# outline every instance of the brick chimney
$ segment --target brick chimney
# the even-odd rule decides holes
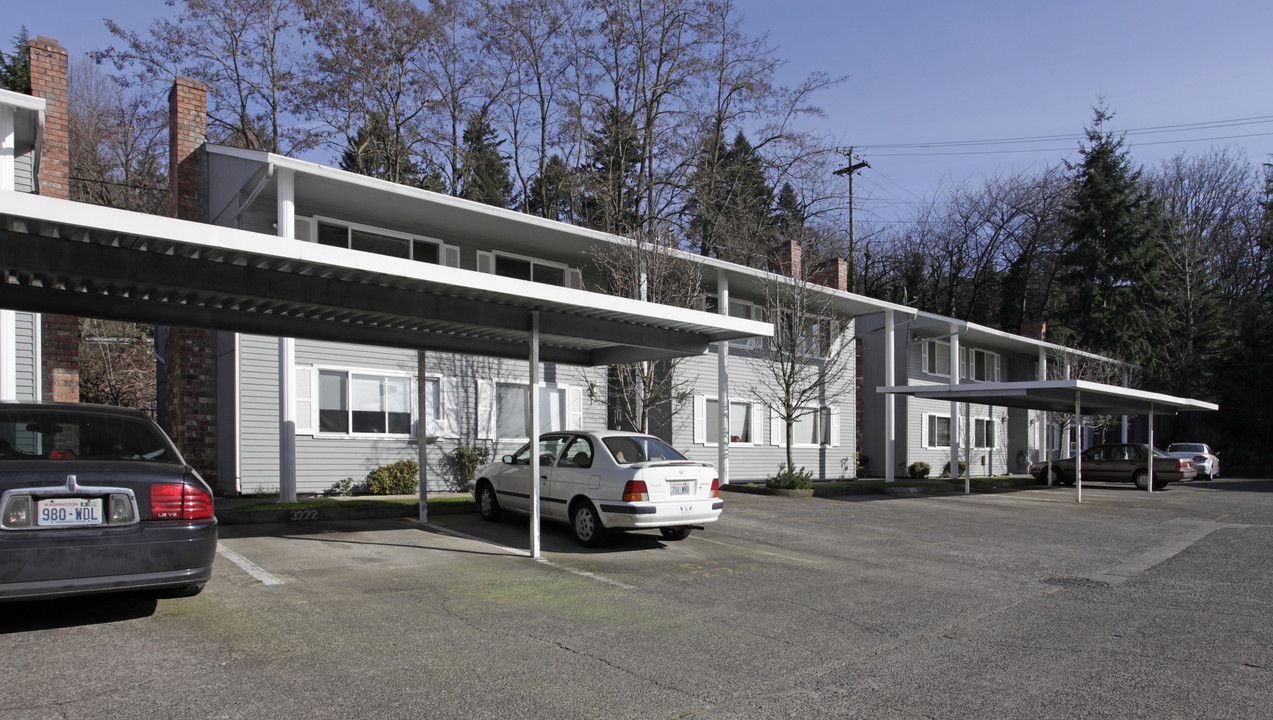
[[[217,478],[216,331],[168,326],[163,333],[163,345],[159,351],[164,360],[161,366],[164,412],[162,416],[166,429],[185,457],[215,489]],[[179,219],[205,223],[209,221],[207,209],[206,86],[189,78],[177,79],[169,95],[169,181],[170,215]]]
[[[1030,338],[1042,341],[1046,340],[1046,333],[1047,325],[1046,320],[1029,320],[1022,323],[1020,330],[1020,335]]]
[[[811,276],[812,282],[834,289],[848,292],[848,262],[842,258],[836,258],[822,263],[814,267]]]
[[[41,36],[29,43],[31,95],[45,100],[46,106],[39,164],[38,193],[47,197],[70,200],[69,175],[69,134],[68,53],[56,40]],[[41,400],[73,403],[79,400],[79,318],[45,313],[40,315],[41,335]]]
[[[802,252],[802,247],[798,240],[789,240],[770,249],[768,255],[769,271],[782,274],[795,278],[802,278],[802,266],[801,262]]]

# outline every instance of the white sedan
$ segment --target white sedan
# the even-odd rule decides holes
[[[568,431],[543,434],[539,440],[541,517],[569,524],[578,543],[590,547],[598,545],[609,530],[659,529],[666,540],[681,540],[688,536],[692,528],[717,520],[724,505],[719,493],[719,478],[713,465],[690,460],[654,436],[618,431]],[[475,470],[473,492],[483,520],[498,521],[503,510],[530,513],[531,493],[529,443],[513,454]]]
[[[1220,476],[1220,462],[1217,454],[1206,443],[1174,443],[1169,445],[1166,451],[1168,455],[1176,457],[1189,458],[1193,460],[1200,478],[1207,480],[1212,480]]]

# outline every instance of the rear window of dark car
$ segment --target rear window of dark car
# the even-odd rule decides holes
[[[0,461],[44,459],[51,460],[125,460],[167,462],[177,462],[178,458],[167,439],[153,423],[144,417],[87,411],[14,408],[0,408]]]

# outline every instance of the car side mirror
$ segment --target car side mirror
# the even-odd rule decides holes
[[[503,455],[502,458],[502,463],[510,465],[515,464],[514,456],[510,455]]]

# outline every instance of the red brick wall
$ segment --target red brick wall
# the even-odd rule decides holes
[[[217,480],[217,427],[215,331],[170,327],[166,332],[164,347],[165,403],[166,429],[185,457],[215,488]],[[196,222],[208,222],[207,200],[206,123],[206,87],[190,78],[179,78],[169,93],[169,178],[170,216]]]
[[[39,168],[39,193],[52,198],[69,199],[69,156],[68,53],[56,40],[41,37],[29,43],[32,95],[45,100],[46,108]],[[42,399],[46,401],[77,402],[79,398],[79,319],[72,317],[44,313],[41,317],[41,342],[42,356],[41,369]]]
[[[773,248],[769,252],[769,268],[771,272],[783,274],[795,278],[802,278],[802,267],[801,263],[802,247],[798,241],[790,240]]]
[[[811,279],[814,283],[842,291],[848,291],[848,262],[840,257],[817,265],[813,270]]]

